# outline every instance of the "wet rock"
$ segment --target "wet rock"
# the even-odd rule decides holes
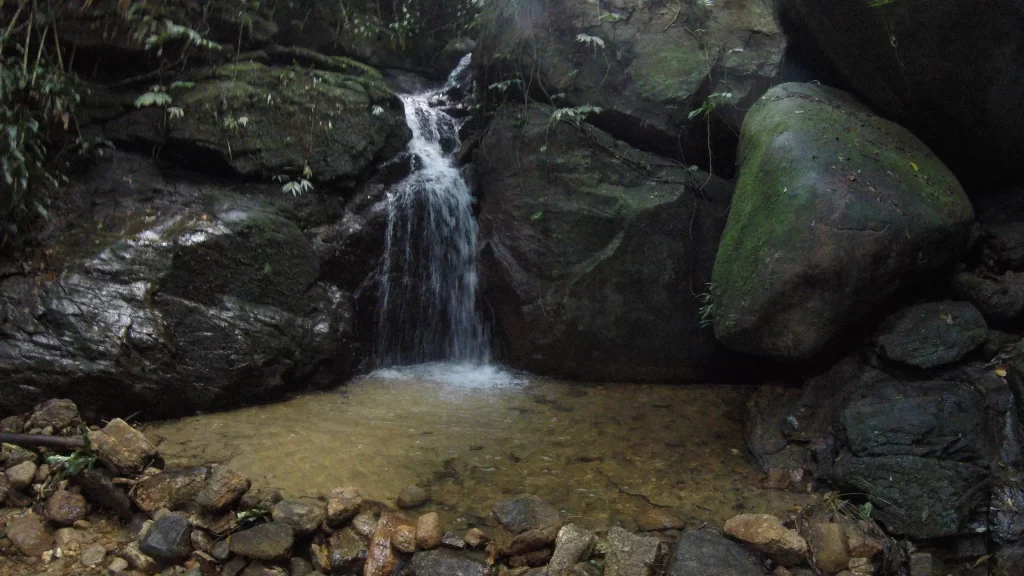
[[[74,477],[74,481],[82,490],[89,502],[111,511],[124,521],[130,521],[133,515],[131,502],[123,489],[113,483],[107,470],[92,469],[83,471]]]
[[[396,526],[392,539],[392,545],[401,552],[413,554],[417,549],[416,536],[416,530],[414,526],[404,524]]]
[[[910,576],[933,576],[933,560],[931,554],[927,553],[916,553],[911,555],[910,560]]]
[[[101,461],[114,471],[120,474],[132,474],[141,472],[146,465],[157,453],[156,449],[145,437],[142,433],[136,430],[119,418],[114,418],[100,431],[89,432],[89,438]]]
[[[367,559],[364,568],[364,576],[390,576],[394,573],[399,559],[391,545],[391,540],[394,534],[396,524],[394,516],[388,512],[384,512],[378,522],[368,549]]]
[[[99,544],[92,544],[82,550],[79,561],[84,567],[92,567],[101,565],[106,559],[107,551],[103,545]]]
[[[159,562],[170,563],[187,558],[192,553],[191,537],[192,529],[187,518],[183,515],[170,513],[164,515],[156,520],[139,544],[140,551]]]
[[[151,515],[161,509],[172,509],[189,502],[194,502],[203,490],[208,474],[208,469],[204,467],[194,467],[186,469],[177,469],[158,473],[143,480],[136,485],[131,492],[132,501],[139,509]]]
[[[424,550],[431,550],[440,546],[444,533],[439,515],[435,512],[431,512],[421,516],[417,519],[416,530],[416,538],[418,546]]]
[[[480,259],[486,275],[488,296],[495,308],[497,330],[512,364],[532,372],[584,380],[611,381],[681,381],[726,380],[743,363],[727,362],[729,356],[700,323],[700,304],[695,298],[678,298],[678,285],[706,286],[733,188],[728,182],[702,173],[691,174],[684,167],[670,168],[657,156],[640,151],[584,122],[582,130],[562,122],[551,123],[552,107],[502,107],[488,128],[478,160],[482,190],[481,237],[487,242]],[[642,176],[633,169],[635,165],[651,166],[654,172]]]
[[[155,560],[142,552],[138,542],[132,542],[126,546],[121,550],[120,554],[133,568],[144,573],[150,574],[157,572],[158,566]]]
[[[229,559],[231,554],[230,548],[227,540],[220,539],[215,542],[210,550],[211,557],[220,562],[223,562]]]
[[[790,565],[799,565],[806,557],[808,544],[796,531],[785,528],[780,520],[775,516],[764,514],[742,514],[729,519],[724,526],[724,532],[728,535],[749,545],[757,551],[767,556],[779,564]]]
[[[85,518],[87,511],[87,501],[83,496],[63,490],[57,490],[47,501],[45,507],[45,512],[47,519],[55,524],[62,526],[71,526],[76,522]]]
[[[352,521],[352,527],[365,538],[370,539],[376,530],[378,520],[373,512],[367,511],[356,515],[356,516]]]
[[[875,336],[876,345],[880,353],[889,359],[915,367],[927,369],[958,361],[986,342],[987,326],[980,312],[970,303],[946,301],[921,304],[910,307],[886,319],[881,326]]]
[[[288,573],[282,568],[275,566],[265,566],[261,561],[252,561],[242,572],[242,576],[288,576]]]
[[[243,495],[239,502],[239,508],[245,510],[257,508],[261,507],[270,510],[279,502],[283,499],[279,491],[275,490],[258,489],[260,490],[250,491]]]
[[[351,528],[344,528],[331,535],[328,541],[328,565],[332,572],[349,573],[355,573],[362,569],[366,563],[368,551],[367,542],[356,532]]]
[[[359,511],[363,501],[363,498],[357,489],[349,487],[332,490],[327,503],[327,507],[326,520],[328,525],[335,527],[340,526],[352,519]]]
[[[883,550],[883,543],[875,536],[871,534],[858,524],[851,522],[844,522],[846,538],[846,547],[851,558],[859,558],[870,559]]]
[[[871,560],[864,558],[851,558],[848,564],[848,571],[846,571],[849,576],[873,576],[875,571]]]
[[[403,576],[490,576],[491,568],[484,562],[467,557],[455,551],[443,549],[417,552],[403,572]]]
[[[310,562],[302,558],[294,557],[289,560],[289,568],[288,570],[289,576],[307,576],[314,571]]]
[[[471,548],[481,548],[491,541],[491,539],[488,535],[478,528],[472,528],[467,531],[463,539],[466,544]]]
[[[548,563],[552,556],[552,550],[549,548],[543,548],[541,549],[532,551],[527,553],[511,556],[508,560],[509,566],[514,568],[523,567],[531,567],[538,568],[543,566]]]
[[[811,524],[808,534],[808,541],[814,556],[816,566],[824,572],[837,572],[847,568],[850,560],[844,528],[842,524],[823,521],[816,521]]]
[[[653,508],[642,514],[638,519],[638,527],[641,532],[656,531],[675,529],[680,530],[685,529],[685,521],[672,511],[662,508]]]
[[[33,483],[40,484],[44,483],[51,474],[51,469],[49,464],[44,463],[38,466],[36,474],[33,480]]]
[[[555,542],[555,548],[548,566],[548,576],[568,576],[576,564],[587,559],[592,551],[598,539],[594,534],[573,524],[566,524],[560,529]]]
[[[234,534],[229,537],[229,548],[233,553],[250,558],[262,560],[281,560],[287,558],[294,541],[294,533],[290,527],[279,522],[270,522]]]
[[[974,220],[973,207],[953,173],[909,131],[880,117],[846,93],[820,85],[787,83],[773,87],[752,107],[743,124],[740,147],[740,173],[714,267],[715,337],[735,351],[781,359],[796,360],[812,358],[850,325],[884,303],[957,262],[967,249]]]
[[[225,563],[221,569],[221,574],[224,576],[236,576],[241,573],[246,566],[247,562],[246,558],[240,556],[236,556]]]
[[[274,521],[282,523],[288,526],[299,536],[311,534],[319,529],[325,518],[325,510],[323,504],[291,500],[283,500],[274,506],[272,513]]]
[[[230,507],[240,499],[249,489],[251,485],[250,479],[244,475],[236,472],[225,466],[221,465],[214,468],[197,499],[197,503],[206,510],[210,512],[220,512]]]
[[[605,561],[605,576],[654,576],[665,560],[661,540],[653,537],[635,535],[615,525],[608,531]]]
[[[667,576],[764,576],[765,572],[759,559],[741,546],[713,532],[706,530],[684,532],[676,543],[667,571]]]
[[[38,457],[35,452],[19,446],[11,444],[3,444],[0,448],[0,464],[4,468],[9,468],[25,462],[36,462]]]
[[[442,545],[448,548],[459,550],[464,550],[467,548],[467,544],[464,538],[452,532],[445,532],[441,541]]]
[[[26,422],[25,429],[37,428],[42,429],[49,427],[57,431],[61,431],[80,426],[82,422],[78,409],[73,401],[66,399],[50,399],[37,406]]]
[[[39,518],[34,515],[30,514],[23,517],[14,519],[8,527],[6,536],[23,555],[37,557],[53,548],[55,541]]]
[[[5,472],[7,478],[11,486],[14,490],[22,491],[28,488],[31,484],[35,477],[37,470],[36,464],[30,461],[26,461],[7,469]]]
[[[523,494],[498,503],[493,508],[492,513],[498,521],[511,535],[508,543],[503,546],[503,554],[510,556],[520,555],[537,550],[552,543],[563,523],[562,517],[556,508],[538,497],[530,494]]]
[[[404,509],[415,508],[425,503],[428,499],[428,495],[425,489],[412,485],[414,486],[408,486],[402,490],[397,500],[397,507]]]

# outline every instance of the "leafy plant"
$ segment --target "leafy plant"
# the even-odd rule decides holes
[[[693,119],[700,116],[705,116],[722,107],[731,103],[734,99],[732,92],[720,92],[711,94],[706,98],[700,107],[691,111],[688,115],[688,119]]]
[[[573,125],[579,127],[584,120],[591,114],[598,114],[602,112],[602,108],[589,105],[584,105],[572,108],[559,108],[553,111],[549,120],[549,125],[559,122],[565,122]]]
[[[576,36],[576,42],[592,47],[596,56],[598,48],[605,49],[605,41],[599,37],[581,33]]]
[[[699,303],[698,311],[701,328],[706,328],[714,325],[715,307],[715,299],[714,295],[715,287],[714,283],[708,283],[706,292],[697,295],[697,299]]]
[[[50,465],[52,469],[58,471],[61,479],[72,478],[85,469],[91,469],[95,464],[98,459],[98,455],[93,449],[87,434],[83,431],[82,437],[84,442],[84,447],[77,449],[69,456],[54,455],[47,457],[46,461]]]

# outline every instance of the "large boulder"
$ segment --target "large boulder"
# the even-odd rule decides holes
[[[358,362],[350,294],[319,279],[318,255],[295,221],[295,215],[269,201],[238,195],[218,185],[166,180],[145,160],[120,154],[99,170],[99,184],[88,189],[96,206],[89,221],[54,248],[50,264],[57,274],[7,278],[0,287],[0,377],[5,383],[5,393],[0,396],[0,412],[23,412],[47,397],[73,398],[87,416],[139,413],[140,418],[155,418],[270,399],[305,385],[329,386],[345,380]],[[264,192],[281,197],[273,186]]]
[[[559,105],[570,107],[589,105],[603,108],[599,126],[640,147],[677,158],[681,151],[688,163],[706,164],[708,148],[718,136],[725,136],[730,145],[713,147],[723,154],[713,162],[717,173],[731,170],[733,158],[728,158],[746,108],[781,76],[783,57],[787,43],[768,4],[757,2],[662,3],[606,2],[602,7],[589,0],[558,0],[539,2],[500,0],[485,3],[474,61],[494,96],[503,98],[497,91],[532,89],[537,97],[558,97]],[[690,113],[704,108],[732,127],[716,126],[714,137],[708,138],[704,118]]]
[[[700,171],[692,171],[635,149],[589,125],[556,121],[549,106],[507,106],[498,111],[477,155],[483,199],[480,220],[484,240],[483,261],[489,298],[497,320],[498,333],[511,364],[536,372],[580,379],[644,381],[694,380],[725,377],[720,349],[708,329],[701,329],[701,295],[705,290],[732,188],[725,182]]]
[[[871,2],[822,2],[818,0],[777,0],[781,20],[793,43],[813,59],[810,64],[833,75],[874,108],[911,129],[943,158],[962,178],[999,181],[1016,174],[1020,150],[1024,145],[1024,116],[1018,111],[1024,95],[1024,62],[1019,55],[1024,37],[1024,6],[1017,0],[991,0],[981,3],[970,0],[952,0],[922,3],[901,1]]]
[[[268,66],[259,62],[244,62],[197,71],[189,75],[195,86],[170,91],[171,105],[184,113],[178,118],[160,106],[135,107],[103,126],[108,139],[132,146],[161,147],[166,154],[190,160],[193,166],[269,180],[280,175],[320,182],[352,180],[362,176],[378,161],[386,160],[401,151],[411,136],[400,100],[386,87],[379,75],[358,76],[320,69]]]
[[[955,263],[967,249],[974,218],[972,207],[957,179],[930,150],[905,129],[879,117],[844,92],[815,84],[785,84],[777,86],[764,95],[748,113],[741,135],[740,174],[713,272],[716,337],[725,345],[740,352],[787,360],[810,359],[846,328],[893,297]]]

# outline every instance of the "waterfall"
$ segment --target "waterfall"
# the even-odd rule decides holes
[[[442,361],[463,364],[485,364],[490,361],[489,336],[478,311],[477,224],[473,211],[473,198],[457,164],[456,156],[460,145],[457,120],[429,104],[443,90],[401,96],[412,138],[408,146],[413,172],[390,188],[387,194],[389,208],[385,252],[379,273],[379,297],[377,319],[377,355],[381,367]],[[469,64],[468,56],[452,74],[446,89]]]

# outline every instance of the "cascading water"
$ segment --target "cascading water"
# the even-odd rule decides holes
[[[381,264],[377,326],[377,353],[379,362],[382,367],[437,362],[484,365],[489,362],[489,337],[477,308],[479,281],[477,269],[477,224],[472,210],[473,198],[456,162],[455,155],[459,146],[458,123],[454,118],[429,104],[470,64],[468,55],[452,75],[448,85],[441,91],[401,96],[412,135],[408,148],[413,164],[413,172],[388,191],[389,210],[385,254]]]

